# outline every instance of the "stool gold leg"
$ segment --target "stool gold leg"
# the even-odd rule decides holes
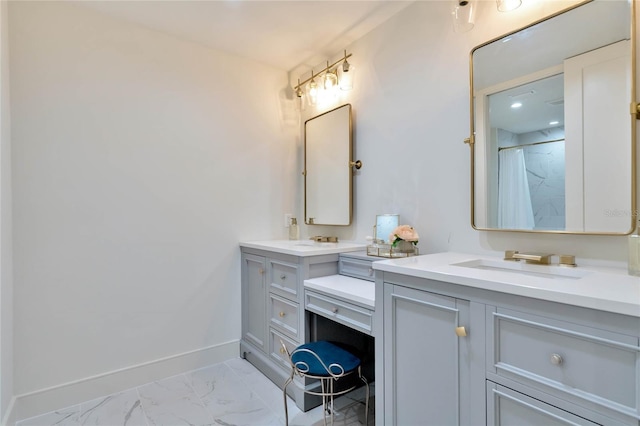
[[[323,422],[324,426],[327,426],[327,422],[326,418],[328,409],[327,392],[328,394],[326,387],[327,389],[328,382],[324,381],[328,379],[320,379],[321,383],[321,387],[323,404]]]
[[[364,376],[362,376],[360,366],[358,369],[359,376],[361,380],[365,383],[366,390],[365,401],[365,425],[368,426],[369,404],[370,395],[370,391],[368,382]]]
[[[288,407],[287,394],[286,390],[288,385],[293,381],[293,372],[292,374],[286,381],[283,388],[284,405],[285,409],[285,426],[288,426]]]

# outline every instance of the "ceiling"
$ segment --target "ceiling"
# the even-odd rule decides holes
[[[341,55],[347,46],[413,2],[411,1],[390,0],[380,1],[359,0],[355,1],[315,0],[213,0],[129,1],[108,0],[104,1],[78,1],[79,5],[153,29],[206,45],[213,48],[258,61],[289,72],[301,66],[312,67]]]

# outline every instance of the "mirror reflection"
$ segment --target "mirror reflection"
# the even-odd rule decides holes
[[[347,225],[351,224],[352,208],[352,168],[350,164],[352,160],[352,134],[351,105],[347,104],[312,118],[305,122],[305,223],[309,225]]]
[[[391,233],[399,224],[399,214],[383,214],[376,216],[376,222],[374,239],[378,242],[383,243],[390,243],[389,238]]]
[[[473,226],[478,229],[502,229],[553,232],[625,234],[632,230],[633,202],[632,115],[628,112],[632,99],[632,48],[631,44],[632,7],[628,1],[593,0],[538,23],[477,47],[472,52],[473,178]]]

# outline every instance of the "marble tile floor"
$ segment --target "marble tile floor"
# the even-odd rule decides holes
[[[99,398],[42,415],[17,422],[15,426],[75,426],[84,425],[107,426],[141,426],[216,425],[231,426],[236,425],[279,426],[284,425],[284,409],[281,389],[262,374],[252,365],[243,359],[237,358],[204,368],[164,379],[115,394]],[[364,400],[364,389],[359,389],[336,400],[336,410],[334,424],[350,426],[362,425],[364,421],[364,405],[357,400]],[[289,398],[289,425],[323,425],[322,408],[318,407],[305,413],[300,411],[293,401]],[[374,424],[373,408],[374,402],[373,396],[370,401],[369,426]]]

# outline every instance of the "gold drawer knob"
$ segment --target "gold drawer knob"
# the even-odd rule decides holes
[[[279,351],[281,355],[282,354],[285,354],[285,350],[284,347],[281,347]]]
[[[560,366],[563,362],[564,361],[561,355],[557,354],[552,354],[550,358],[550,360],[551,364]]]
[[[459,326],[461,327],[456,327],[455,332],[458,337],[466,337],[467,335],[466,328],[463,326]]]
[[[260,275],[264,274],[265,270],[262,268],[261,267],[258,271]]]
[[[281,318],[285,316],[285,312],[281,312],[283,311],[279,312],[279,317],[281,317]]]

